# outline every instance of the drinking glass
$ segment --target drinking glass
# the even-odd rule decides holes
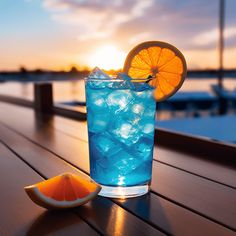
[[[90,169],[90,174],[93,179],[103,187],[99,195],[115,198],[124,198],[140,196],[148,192],[151,180],[152,170],[155,119],[156,103],[153,97],[153,87],[141,81],[132,82],[126,80],[116,79],[85,78],[88,131],[89,143]]]

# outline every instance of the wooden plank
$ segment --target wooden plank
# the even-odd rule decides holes
[[[126,208],[136,213],[140,217],[147,220],[153,224],[157,224],[161,225],[164,229],[172,235],[189,236],[189,235],[194,236],[205,235],[209,236],[222,235],[235,235],[234,232],[210,221],[205,218],[193,213],[158,196],[152,193],[134,199],[118,200],[115,202],[122,204],[122,207]]]
[[[52,108],[53,113],[57,115],[68,117],[72,119],[79,120],[86,120],[86,113],[84,113],[83,108],[79,108],[75,110],[71,109],[68,109],[68,107],[64,107],[56,104]]]
[[[132,214],[122,208],[108,199],[100,197],[97,197],[96,199],[74,210],[79,216],[103,234],[108,235],[113,235],[115,231],[117,235],[136,235],[140,233],[144,235],[164,235],[164,234]],[[78,174],[83,174],[73,167],[56,156],[42,148],[34,144],[17,134],[0,125],[1,133],[0,140],[3,140],[6,144],[25,160],[29,165],[38,170],[41,174],[47,178],[66,172],[70,172]]]
[[[194,155],[190,153],[182,152],[178,152],[167,147],[163,146],[158,146],[158,145],[154,147],[154,159],[158,161],[181,169],[182,170],[187,171],[206,178],[213,181],[218,182],[236,189],[236,170],[235,166],[213,161],[214,160],[209,160],[199,155]],[[211,154],[214,155],[214,152]]]
[[[183,235],[233,235],[232,231],[210,221],[192,212],[170,202],[152,193],[148,195],[140,198],[116,201],[119,205],[127,209],[144,220],[161,229],[168,234]],[[58,157],[49,152],[26,139],[22,136],[7,128],[0,125],[0,139],[1,139],[14,150],[31,165],[39,171],[48,177],[64,172],[68,172],[78,173],[78,170],[63,161]],[[109,209],[114,206],[106,201],[105,205],[100,198],[91,202],[93,208],[95,207],[94,211],[102,212],[108,215]],[[85,207],[83,213],[95,216],[92,209]],[[99,216],[93,220],[93,225],[98,221],[103,221]],[[102,222],[103,227],[106,223]]]
[[[84,111],[84,107],[79,108],[75,109],[69,109],[68,107],[56,104],[54,104],[49,111],[49,112],[53,112],[52,113],[63,117],[67,117],[71,119],[78,120],[86,120],[86,114]],[[21,106],[26,107],[35,108],[35,104],[33,101],[25,99],[26,98],[13,97],[15,96],[1,95],[0,93],[0,101],[2,102],[6,102],[12,104]]]
[[[35,171],[28,166],[11,152],[0,142],[0,185],[1,190],[0,199],[1,204],[0,225],[0,231],[1,235],[45,235],[51,233],[51,235],[70,235],[79,233],[83,235],[99,235],[91,227],[80,218],[71,212],[66,212],[63,214],[59,212],[51,213],[33,203],[24,192],[23,187],[32,183],[38,182],[44,180]]]
[[[226,163],[226,162],[230,164],[235,166],[236,162],[236,144],[226,144],[219,141],[214,141],[207,138],[202,138],[180,133],[167,130],[163,129],[159,129],[155,134],[155,139],[160,145],[168,147],[166,148],[176,149],[177,151],[181,151],[189,153],[196,154],[203,156],[207,159],[221,162]]]
[[[168,199],[171,199],[179,204],[191,209],[196,212],[212,219],[229,227],[229,228],[236,229],[236,190],[220,184],[213,182],[166,165],[158,162],[153,162],[153,170],[152,187],[151,185],[153,191],[160,194]]]
[[[0,94],[0,101],[1,101],[13,104],[19,105],[25,107],[29,107],[33,108],[34,106],[34,102],[26,99],[24,98],[15,97],[11,96],[5,95]]]
[[[88,146],[86,141],[82,141],[79,143],[72,137],[59,133],[63,135],[57,135],[57,131],[47,124],[54,122],[53,121],[53,117],[44,116],[40,114],[34,113],[33,110],[6,104],[2,107],[3,103],[0,103],[0,109],[5,112],[0,116],[0,121],[3,121],[20,132],[24,129],[23,133],[36,142],[40,144],[61,156],[66,158],[66,160],[71,162],[74,161],[74,156],[76,152],[78,156],[79,155],[76,159],[77,163],[80,168],[88,173],[89,169],[88,150]],[[42,143],[37,141],[41,139]],[[58,154],[57,150],[61,150]],[[64,136],[67,138],[64,140]],[[45,135],[47,137],[45,140]],[[18,118],[21,117],[21,119]]]

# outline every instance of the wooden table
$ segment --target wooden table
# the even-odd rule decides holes
[[[61,117],[38,114],[32,109],[0,102],[0,207],[0,235],[87,235],[160,235],[215,236],[236,235],[236,195],[235,148],[218,144],[207,140],[196,140],[190,137],[186,137],[176,134],[172,136],[161,130],[157,132],[154,155],[152,184],[150,193],[141,197],[124,200],[118,200],[99,197],[82,206],[67,211],[48,211],[34,204],[24,192],[23,187],[46,179],[64,172],[70,172],[77,173],[81,171],[88,174],[89,169],[87,135],[86,122],[73,120]]]

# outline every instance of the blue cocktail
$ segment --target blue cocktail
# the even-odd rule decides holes
[[[142,195],[148,192],[151,179],[152,169],[154,134],[154,125],[155,119],[156,103],[153,97],[153,89],[150,85],[140,82],[133,82],[122,75],[115,79],[107,78],[104,74],[104,78],[91,77],[86,80],[86,99],[89,141],[90,167],[91,177],[97,182],[102,185],[102,189],[99,195],[111,197],[132,197]]]

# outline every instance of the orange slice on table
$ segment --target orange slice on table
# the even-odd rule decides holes
[[[148,83],[156,88],[154,94],[155,99],[158,101],[162,101],[173,95],[182,85],[186,76],[187,68],[185,59],[183,55],[177,48],[170,44],[164,42],[156,41],[149,41],[140,44],[131,50],[127,56],[124,66],[124,73],[128,74],[132,78],[134,78],[133,82],[139,82],[137,81],[145,82],[145,78],[146,79],[152,77],[152,79]],[[144,80],[135,80],[136,79],[144,79]]]
[[[87,202],[93,198],[98,194],[101,189],[100,185],[99,185],[92,180],[88,178],[83,177],[69,173],[64,173],[64,174],[57,176],[41,182],[24,188],[26,192],[33,202],[41,206],[49,209],[58,208],[69,208],[78,206],[83,204]]]

